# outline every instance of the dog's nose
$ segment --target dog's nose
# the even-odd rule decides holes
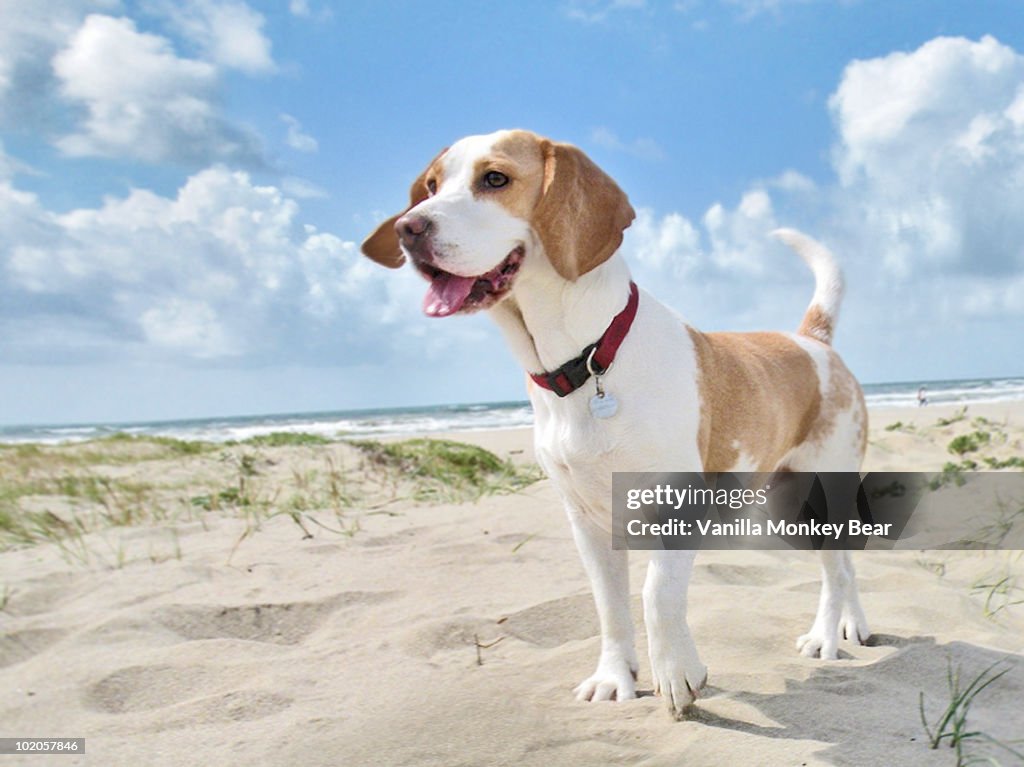
[[[395,225],[395,228],[399,238],[404,245],[411,247],[419,239],[428,232],[431,226],[431,220],[421,215],[407,214],[398,219]]]

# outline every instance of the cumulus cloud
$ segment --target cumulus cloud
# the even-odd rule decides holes
[[[283,191],[290,196],[299,199],[313,199],[330,197],[327,190],[312,182],[303,178],[292,176],[287,176],[282,179],[280,184]]]
[[[115,11],[119,6],[118,0],[55,0],[45,3],[21,2],[17,0],[0,0],[0,18],[4,19],[0,27],[0,124],[18,128],[30,124],[47,124],[52,118],[52,103],[54,84],[50,62],[53,56],[81,24],[82,19],[91,11]]]
[[[1024,56],[989,36],[975,42],[962,38],[936,38],[914,51],[850,63],[829,102],[838,134],[833,156],[839,180],[838,202],[847,223],[850,240],[877,252],[889,279],[917,281],[929,273],[951,272],[969,276],[1020,275],[1024,265],[1024,176]]]
[[[286,144],[297,151],[306,152],[316,152],[318,149],[318,143],[316,139],[303,131],[301,123],[294,117],[288,114],[280,114],[281,120],[287,125]]]
[[[688,219],[677,213],[670,213],[660,218],[650,208],[639,208],[636,212],[636,218],[626,233],[623,247],[631,263],[645,269],[667,275],[684,278],[697,268],[702,256],[701,251],[700,233]]]
[[[804,228],[833,248],[847,274],[848,292],[839,334],[863,339],[849,354],[855,365],[874,370],[874,378],[949,374],[940,361],[950,354],[992,369],[1005,365],[1006,354],[1019,343],[1005,327],[1024,318],[1024,173],[1024,57],[993,38],[937,38],[914,50],[849,64],[829,102],[837,133],[833,149],[834,181],[817,184],[791,169],[772,179],[752,183],[737,202],[712,204],[697,224],[671,213],[638,212],[635,235],[626,239],[634,269],[663,298],[704,327],[794,327],[810,295],[810,276],[799,261],[767,236],[779,224]],[[897,373],[890,365],[906,359],[914,366]],[[993,320],[1005,331],[991,334]]]
[[[745,193],[736,209],[729,212],[721,203],[714,204],[704,215],[703,221],[712,245],[712,257],[717,265],[754,275],[762,274],[765,267],[763,255],[767,233],[777,226],[771,197],[764,189],[756,188]]]
[[[39,355],[69,358],[109,353],[138,358],[273,360],[315,360],[330,349],[344,348],[351,358],[363,361],[391,353],[365,331],[371,326],[387,336],[387,328],[417,315],[422,285],[414,274],[381,274],[378,267],[359,256],[355,244],[301,223],[299,205],[275,187],[256,185],[248,175],[218,165],[191,176],[173,198],[138,189],[123,197],[107,197],[102,206],[57,213],[46,209],[35,195],[17,189],[8,182],[0,183],[0,333],[8,360],[39,361]]]
[[[591,24],[604,22],[611,15],[623,11],[633,11],[644,10],[648,7],[646,0],[570,0],[564,8],[565,15],[571,20]]]
[[[739,11],[743,20],[749,20],[764,14],[779,14],[785,7],[794,5],[807,4],[816,0],[722,0],[727,5],[733,7]]]
[[[86,114],[78,130],[59,139],[57,146],[73,157],[93,155],[135,158],[151,162],[171,160],[199,165],[217,159],[258,164],[261,152],[255,136],[221,118],[215,100],[218,75],[213,64],[177,56],[166,38],[138,31],[132,20],[92,14],[52,61],[63,97],[84,107]]]
[[[3,142],[0,140],[0,183],[12,179],[17,174],[27,174],[36,175],[39,173],[26,164],[7,154]]]
[[[153,6],[169,20],[173,27],[202,51],[204,58],[216,64],[251,74],[267,73],[275,70],[271,49],[271,42],[264,32],[265,18],[244,2],[236,0],[189,0],[185,2],[161,2]]]
[[[834,248],[847,272],[850,291],[839,332],[872,340],[852,356],[897,355],[932,340],[928,329],[1024,317],[1024,110],[1024,64],[1019,53],[993,39],[938,38],[914,50],[849,64],[828,103],[835,124],[834,179],[813,181],[792,168],[753,183],[734,199],[713,203],[697,218],[639,207],[623,248],[638,280],[703,328],[795,327],[812,292],[810,276],[798,259],[767,237],[778,224],[802,227]],[[36,360],[41,356],[155,355],[172,359],[310,361],[330,359],[346,364],[460,354],[495,353],[497,334],[483,318],[430,324],[418,315],[424,284],[411,270],[385,271],[359,256],[356,244],[303,225],[297,199],[321,192],[294,178],[268,187],[220,164],[191,175],[173,197],[138,189],[94,207],[57,214],[14,183],[11,161],[0,151],[0,347],[9,359]],[[210,62],[180,58],[163,38],[141,32],[124,20],[93,16],[77,31],[107,36],[130,61],[143,64],[149,82],[170,82],[164,95],[189,92],[212,97],[216,75]],[[144,124],[111,117],[127,107],[77,81],[69,52],[60,82],[75,84],[74,98],[90,108],[82,140],[118,142],[114,121],[140,133]],[[145,101],[148,90],[127,74],[123,80],[83,53],[83,61],[111,90]],[[631,146],[608,131],[611,148]],[[66,51],[88,50],[76,36]]]
[[[40,135],[72,156],[106,156],[200,167],[218,160],[258,167],[263,164],[263,150],[256,134],[225,116],[219,97],[225,70],[235,69],[249,75],[276,71],[262,16],[238,0],[216,3],[211,0],[196,0],[183,4],[155,0],[142,4],[164,33],[171,33],[197,54],[193,59],[177,53],[170,37],[153,30],[140,32],[133,21],[121,15],[126,10],[120,0],[56,0],[45,4],[0,0],[0,126]]]
[[[611,129],[604,127],[597,127],[592,130],[590,138],[594,144],[614,151],[626,153],[643,160],[655,161],[664,159],[666,155],[663,149],[651,138],[641,137],[629,142],[624,141]]]

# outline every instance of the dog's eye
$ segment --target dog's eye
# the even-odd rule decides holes
[[[437,183],[435,179],[428,180],[426,185],[428,190],[429,194],[432,195],[436,194],[437,188]]]
[[[497,171],[491,171],[486,173],[483,178],[485,186],[492,188],[499,188],[503,187],[509,183],[509,177],[502,173]]]

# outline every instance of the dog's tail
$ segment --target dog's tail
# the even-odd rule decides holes
[[[810,337],[827,344],[831,344],[840,306],[844,291],[844,282],[841,270],[832,253],[820,243],[795,229],[782,228],[772,231],[772,235],[793,249],[811,269],[815,277],[815,291],[798,330],[798,334]]]

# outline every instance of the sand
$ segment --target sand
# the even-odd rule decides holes
[[[674,722],[652,690],[643,631],[638,632],[641,698],[629,702],[576,703],[570,690],[592,671],[600,645],[590,591],[553,487],[544,479],[518,492],[457,503],[413,500],[394,488],[385,500],[337,515],[306,510],[308,538],[288,513],[261,519],[218,509],[86,533],[80,540],[87,557],[50,542],[0,553],[0,736],[86,737],[85,756],[0,756],[0,764],[187,765],[720,765],[953,765],[953,750],[931,751],[919,718],[919,693],[933,722],[948,702],[947,663],[969,680],[1001,658],[1010,672],[977,696],[967,723],[1004,743],[1024,736],[1024,604],[1024,556],[1019,552],[865,552],[856,556],[863,602],[874,636],[867,647],[843,643],[840,661],[823,662],[798,656],[793,641],[811,622],[818,593],[818,567],[813,554],[778,552],[702,552],[690,590],[690,623],[711,678],[694,720]],[[954,435],[974,431],[978,415],[994,422],[991,455],[1024,455],[1024,403],[970,407],[965,418],[942,428],[934,423],[954,408],[874,411],[867,469],[936,470],[952,457],[945,447]],[[368,471],[344,445],[261,449],[256,470],[264,494],[330,462],[346,472]],[[177,482],[185,496],[201,471],[216,471],[218,458],[124,463],[108,469],[120,477]],[[533,460],[528,429],[456,435],[524,465]],[[633,592],[638,594],[647,556],[632,555]],[[1007,765],[1021,763],[1007,751],[974,747]]]

